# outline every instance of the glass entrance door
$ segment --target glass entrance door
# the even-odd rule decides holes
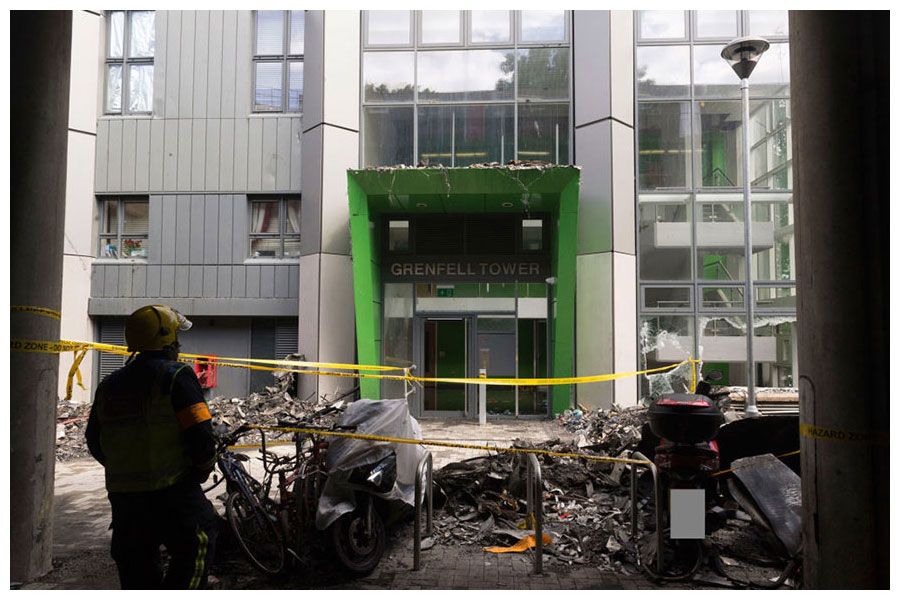
[[[468,346],[468,320],[464,318],[424,318],[422,324],[423,350],[423,373],[426,378],[467,378],[469,357]],[[423,411],[431,413],[451,413],[460,415],[464,414],[467,404],[467,386],[463,384],[436,382],[425,382],[423,392]]]

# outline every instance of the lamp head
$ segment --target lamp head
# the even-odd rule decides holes
[[[763,53],[769,48],[769,42],[763,38],[757,37],[749,36],[738,38],[732,41],[722,50],[721,55],[730,65],[740,79],[744,79],[749,78]]]

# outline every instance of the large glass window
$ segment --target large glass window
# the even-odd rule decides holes
[[[105,112],[109,114],[152,113],[155,45],[155,11],[109,11],[107,17]]]
[[[101,258],[127,259],[131,258],[144,259],[148,258],[149,218],[149,202],[146,196],[136,197],[105,197],[100,200],[100,229],[99,254]]]
[[[568,21],[566,11],[422,11],[414,15],[417,26],[410,31],[410,37],[377,33],[388,30],[388,23],[407,22],[393,11],[367,12],[369,46],[364,53],[362,75],[364,156],[363,163],[368,166],[420,163],[426,165],[461,166],[486,162],[506,162],[517,158],[567,164],[569,160],[570,67],[571,58],[566,29]]]
[[[255,11],[255,42],[253,62],[254,91],[253,100],[253,111],[258,112],[302,112],[303,86],[303,64],[305,21],[305,12],[301,11]]]
[[[367,19],[366,40],[369,45],[410,45],[412,38],[412,29],[411,12],[402,10],[384,10],[380,11],[367,11]]]
[[[753,338],[756,383],[761,386],[792,386],[796,363],[790,348],[790,330],[796,304],[796,268],[793,218],[789,46],[787,38],[787,11],[721,11],[640,11],[635,22],[635,52],[638,256],[642,321],[654,335],[642,336],[642,355],[648,364],[665,364],[661,359],[676,359],[673,351],[654,352],[653,345],[671,347],[676,337],[687,354],[703,359],[703,371],[722,370],[727,385],[746,385],[746,321],[748,277],[753,277],[756,334]],[[720,55],[729,40],[750,34],[766,36],[771,45],[750,77],[750,123],[744,123],[738,77]],[[644,380],[642,395],[676,389],[685,381],[682,373]],[[745,215],[742,191],[744,132],[749,135],[749,181],[752,193],[752,211]],[[750,219],[752,241],[749,274],[745,254],[744,219]],[[679,318],[657,314],[681,312]]]
[[[283,196],[285,197],[270,197],[254,198],[250,200],[250,257],[255,258],[275,258],[298,257],[300,253],[300,197]]]

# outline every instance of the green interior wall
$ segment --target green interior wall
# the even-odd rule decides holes
[[[550,167],[529,169],[497,168],[372,169],[348,171],[348,182],[358,363],[378,364],[380,360],[382,311],[381,300],[379,227],[382,215],[426,213],[508,213],[543,212],[552,214],[552,275],[558,279],[551,291],[550,335],[551,339],[551,377],[572,377],[574,373],[576,256],[579,171],[576,167]],[[553,386],[551,393],[552,414],[558,414],[571,406],[571,385]],[[381,388],[377,379],[363,379],[360,383],[362,397],[379,398]]]

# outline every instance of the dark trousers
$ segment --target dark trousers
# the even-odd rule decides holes
[[[108,496],[112,507],[112,535],[111,554],[117,566],[122,589],[203,589],[206,585],[209,566],[213,559],[218,521],[214,509],[202,492],[199,484],[185,482],[152,492],[126,493],[109,492]],[[163,576],[159,546],[165,546],[170,558],[168,568]]]

